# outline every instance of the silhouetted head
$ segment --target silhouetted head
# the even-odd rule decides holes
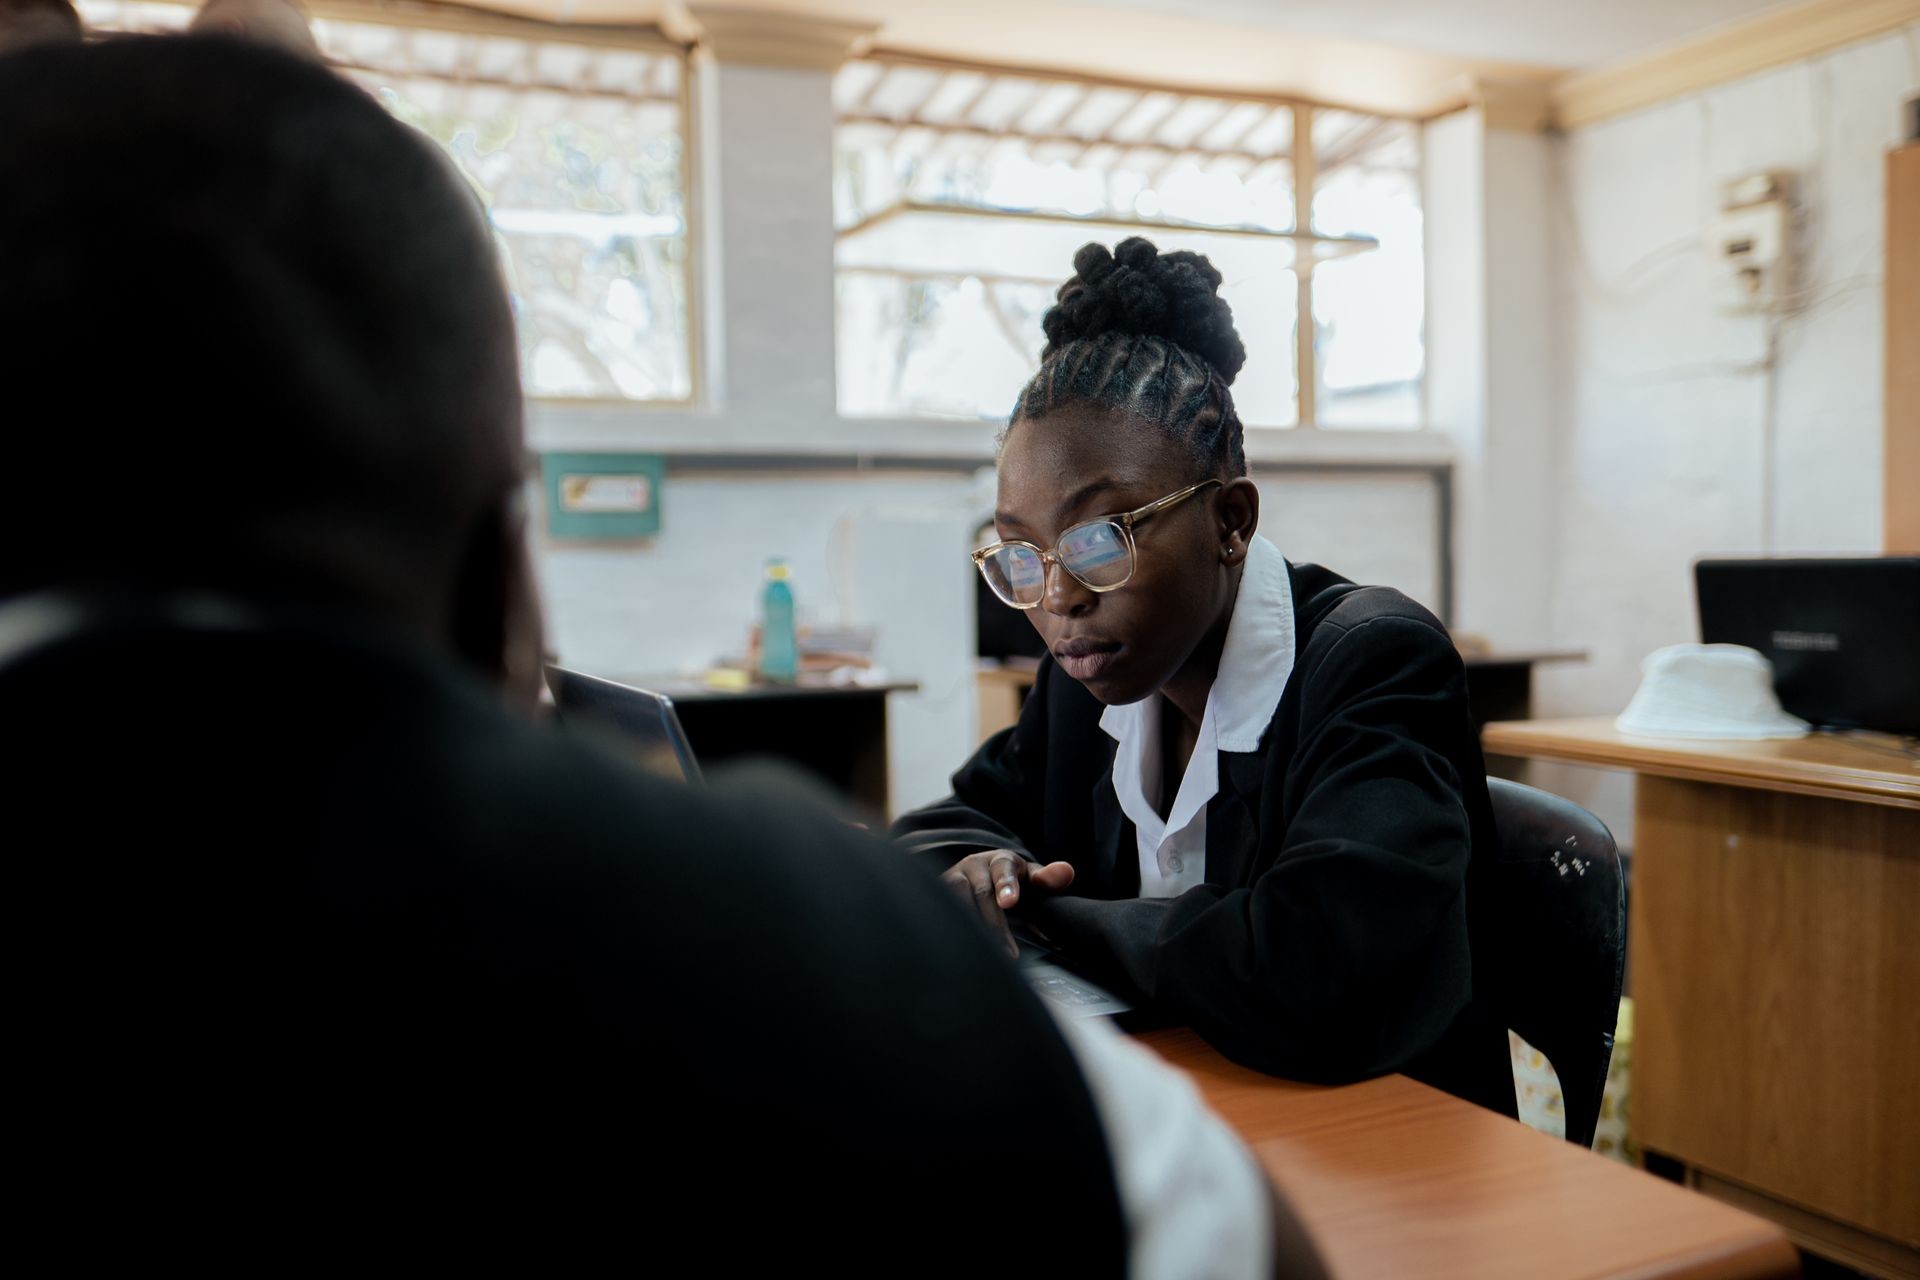
[[[0,60],[0,392],[12,482],[0,511],[0,597],[38,590],[212,591],[250,600],[342,609],[407,626],[497,676],[533,637],[517,619],[531,601],[517,504],[522,464],[522,407],[511,313],[480,207],[441,153],[357,88],[315,63],[250,41],[171,35],[33,47]]]
[[[47,42],[79,42],[83,35],[83,25],[70,0],[0,0],[0,54]]]

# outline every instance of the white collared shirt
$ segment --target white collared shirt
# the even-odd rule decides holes
[[[1162,783],[1160,719],[1165,700],[1158,692],[1137,703],[1107,707],[1100,726],[1117,741],[1112,780],[1119,805],[1136,829],[1142,898],[1174,897],[1204,882],[1206,854],[1206,806],[1219,790],[1219,752],[1256,752],[1291,676],[1295,657],[1294,605],[1286,560],[1272,543],[1256,534],[1250,544],[1216,676],[1209,693],[1196,744],[1166,819],[1156,811]]]

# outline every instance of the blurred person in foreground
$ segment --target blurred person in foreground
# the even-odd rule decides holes
[[[781,788],[677,789],[527,718],[541,644],[522,510],[522,408],[510,314],[478,207],[430,144],[312,60],[225,37],[54,41],[0,58],[0,354],[12,479],[0,517],[0,749],[15,856],[13,1150],[27,1190],[20,1218],[70,1260],[190,1258],[198,1265],[644,1261],[718,1272],[819,1262],[848,1274],[1319,1275],[1318,1260],[1246,1152],[1176,1074],[1102,1029],[1060,1027],[931,878]]]
[[[38,44],[79,42],[84,32],[81,20],[69,0],[0,0],[0,54],[27,48]]]

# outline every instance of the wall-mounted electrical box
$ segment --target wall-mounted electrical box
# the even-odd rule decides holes
[[[1777,310],[1791,297],[1794,287],[1794,219],[1791,174],[1769,170],[1723,183],[1721,194],[1721,210],[1715,222],[1712,250],[1731,274],[1730,304],[1734,310],[1760,312]]]

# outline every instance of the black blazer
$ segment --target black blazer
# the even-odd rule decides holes
[[[75,1258],[128,1249],[266,1266],[387,1259],[533,1270],[675,1267],[763,1275],[812,1253],[853,1274],[1124,1274],[1125,1227],[1095,1106],[1053,1021],[946,893],[884,845],[788,794],[719,783],[698,792],[652,780],[591,743],[510,717],[475,680],[398,638],[318,629],[208,634],[136,627],[109,628],[0,667],[0,767],[8,784],[10,1153],[27,1177],[18,1215]],[[1001,1184],[1011,1142],[1072,1229],[1031,1213],[967,1222],[982,1191]]]
[[[1461,659],[1444,628],[1429,612],[1393,589],[1358,586],[1317,565],[1289,565],[1297,628],[1294,669],[1257,753],[1221,753],[1220,790],[1207,807],[1206,882],[1173,899],[1140,899],[1135,830],[1119,806],[1111,778],[1116,744],[1099,726],[1102,704],[1046,660],[1016,726],[993,737],[954,777],[951,798],[901,818],[893,835],[943,867],[981,848],[1006,847],[1040,861],[1070,861],[1078,873],[1070,894],[1026,908],[1033,919],[1080,962],[1168,1017],[1189,1023],[1229,1057],[1264,1071],[1310,1081],[1343,1082],[1399,1070],[1508,1115],[1515,1112],[1505,1028],[1475,984],[1474,961],[1490,904],[1481,884],[1497,840]]]

